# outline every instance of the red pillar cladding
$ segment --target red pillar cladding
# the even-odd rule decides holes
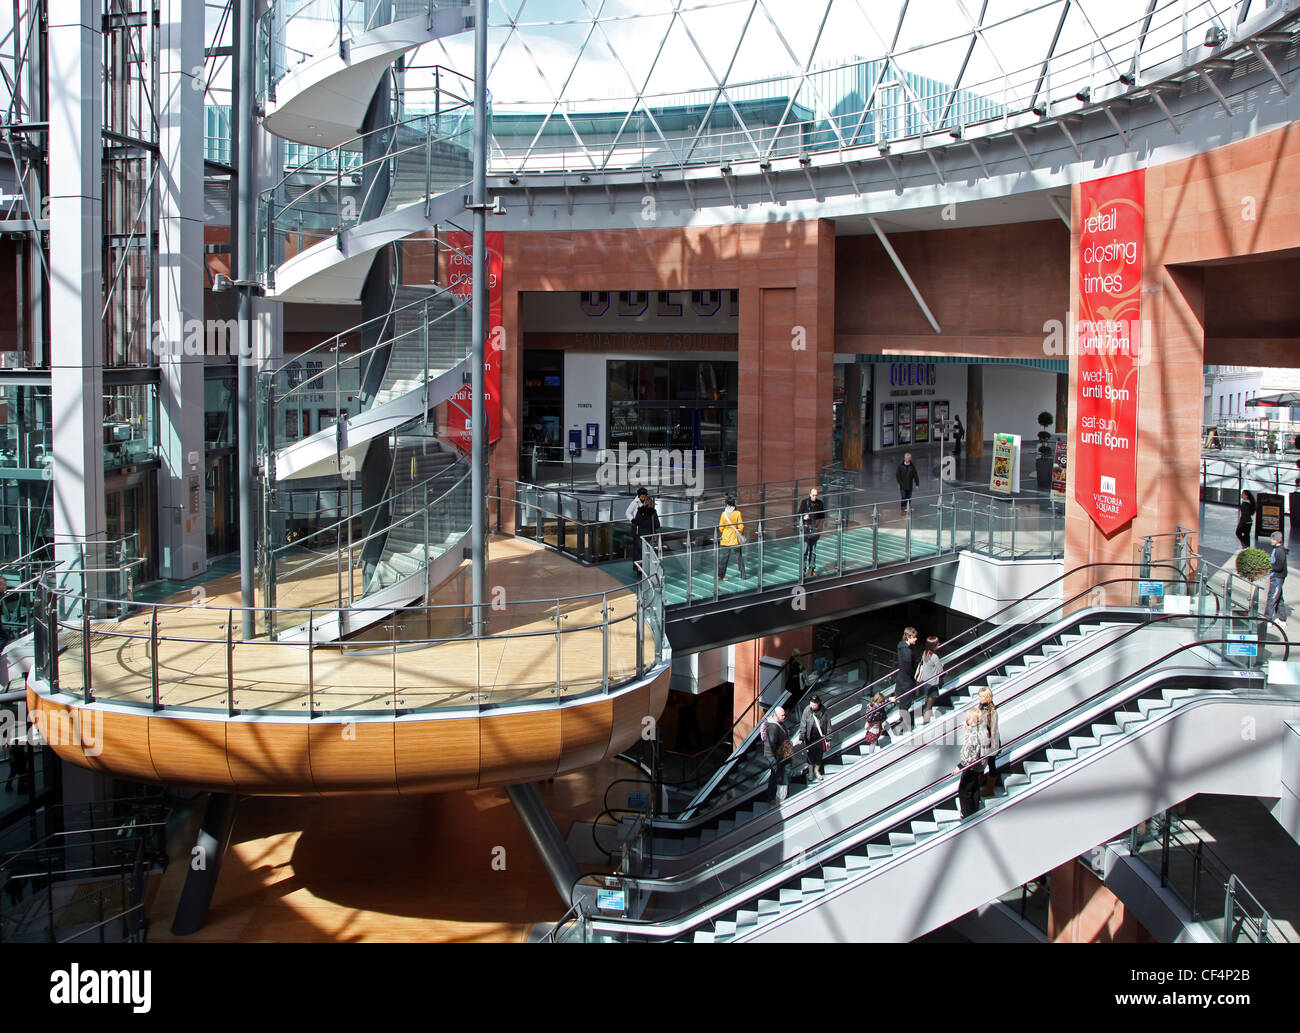
[[[1110,535],[1137,515],[1137,464],[1139,367],[1142,356],[1141,307],[1145,189],[1143,170],[1082,183],[1078,264],[1079,311],[1076,333],[1078,371],[1076,381],[1077,431],[1073,456],[1075,499],[1103,533]]]

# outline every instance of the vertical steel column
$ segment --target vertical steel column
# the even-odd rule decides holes
[[[238,430],[238,481],[240,516],[240,565],[242,636],[245,640],[255,638],[255,562],[256,544],[255,469],[256,460],[255,393],[251,296],[247,285],[236,289],[239,360],[237,391]],[[255,63],[254,0],[235,0],[237,10],[233,40],[236,63],[234,91],[235,176],[236,180],[234,253],[236,280],[247,281],[254,277],[253,203],[252,110]],[[275,440],[268,428],[268,451]]]
[[[476,637],[483,634],[483,607],[487,592],[487,558],[485,492],[488,442],[485,406],[485,371],[488,291],[485,223],[487,139],[486,79],[487,75],[487,0],[474,0],[473,182],[472,335],[471,380],[472,398],[471,558],[472,570],[473,632]]]

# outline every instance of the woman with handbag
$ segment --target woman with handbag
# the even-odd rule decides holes
[[[737,559],[741,577],[747,577],[743,549],[745,542],[743,517],[736,505],[734,497],[728,495],[725,500],[724,509],[718,522],[719,541],[721,552],[718,576],[719,581],[727,580],[726,573],[733,550]]]
[[[963,819],[973,814],[979,809],[981,802],[980,782],[983,766],[982,759],[987,756],[988,730],[978,706],[971,706],[965,716],[963,740],[956,773],[960,774],[957,796],[958,808]]]
[[[812,784],[819,776],[824,778],[823,757],[829,746],[829,721],[819,696],[813,695],[803,714],[799,729],[794,740],[795,748],[807,743],[807,759],[809,767],[808,783]]]
[[[872,754],[888,742],[886,719],[889,706],[897,701],[895,695],[887,698],[881,692],[877,692],[870,702],[865,716],[866,724],[864,740],[867,755]]]
[[[997,708],[994,703],[992,689],[986,685],[979,692],[981,718],[988,734],[987,773],[981,791],[982,797],[992,797],[998,784],[999,778],[996,766],[996,756],[1001,746]]]

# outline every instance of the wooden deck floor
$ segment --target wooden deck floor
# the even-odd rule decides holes
[[[193,831],[175,836],[172,865],[150,885],[147,898],[150,942],[523,942],[532,923],[556,921],[565,910],[503,789],[487,789],[438,795],[321,799],[253,798],[242,800],[205,929],[189,938],[172,937],[170,926],[186,871]],[[594,820],[601,810],[604,790],[611,781],[635,771],[624,762],[606,761],[542,785],[541,791],[563,835],[575,820]]]
[[[378,712],[553,697],[557,682],[572,696],[600,687],[606,659],[600,597],[561,604],[562,649],[557,650],[555,603],[510,604],[522,600],[607,591],[615,623],[609,630],[609,677],[615,683],[634,676],[636,663],[635,601],[633,593],[600,569],[583,567],[533,543],[501,536],[491,542],[490,596],[508,604],[489,618],[490,636],[420,647],[401,644],[415,639],[453,634],[465,625],[450,615],[428,622],[415,610],[372,630],[358,643],[317,647],[312,651],[311,674],[317,712]],[[226,606],[238,606],[239,579],[232,575],[204,584],[204,606],[191,606],[192,591],[168,599],[184,608],[159,611],[159,699],[164,706],[225,710],[227,690]],[[309,706],[307,650],[304,646],[264,639],[234,644],[234,706],[243,711],[306,714]],[[151,693],[150,620],[147,613],[95,625],[90,647],[95,698],[147,703]],[[80,635],[65,633],[61,639],[60,688],[79,693],[84,679]],[[434,605],[464,603],[466,578],[459,574],[437,590]],[[645,657],[653,658],[653,636],[646,630]]]

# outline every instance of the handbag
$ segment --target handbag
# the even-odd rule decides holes
[[[866,727],[865,742],[870,745],[878,741],[883,731],[882,725],[878,722],[868,723]]]
[[[794,751],[794,747],[788,738],[781,746],[779,752],[779,759],[783,761],[789,760],[793,757]]]

